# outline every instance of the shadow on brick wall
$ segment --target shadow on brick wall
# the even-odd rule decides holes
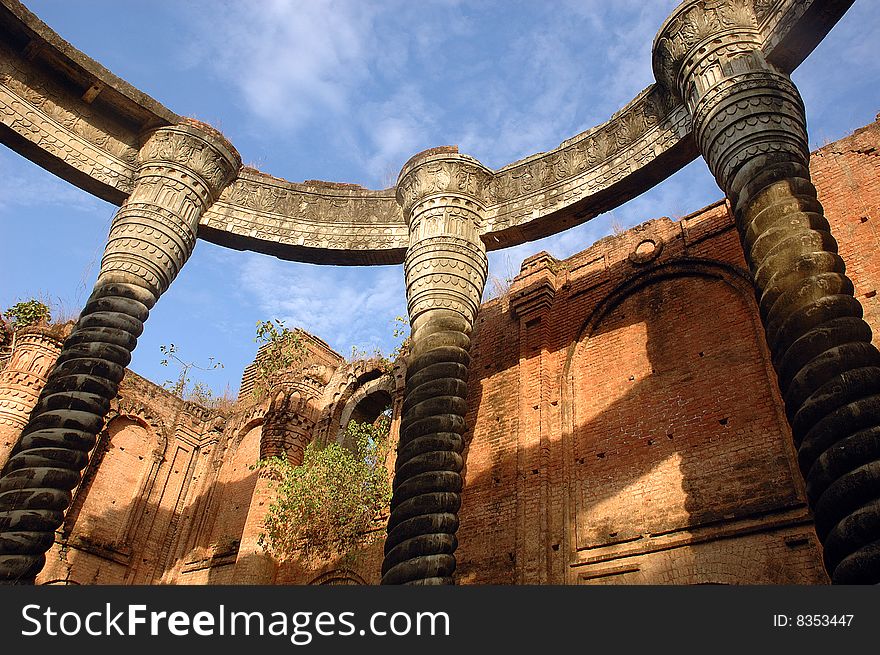
[[[226,584],[231,582],[248,509],[232,505],[252,496],[257,472],[248,476],[235,482],[218,482],[207,491],[190,497],[182,512],[176,509],[176,504],[131,497],[135,490],[121,489],[114,503],[101,499],[90,503],[89,493],[100,490],[88,489],[81,497],[74,521],[68,522],[69,530],[62,533],[47,556],[47,562],[38,582],[67,581],[78,584],[158,584],[170,582],[198,584]],[[162,489],[151,489],[151,496],[162,495]]]
[[[564,295],[558,291],[552,307],[542,318],[516,319],[502,301],[484,307],[476,337],[469,392],[469,436],[458,555],[460,581],[474,583],[826,583],[805,502],[790,438],[749,280],[739,265],[686,256],[682,244],[670,243],[659,260],[641,268],[625,258],[606,273],[606,283],[591,290],[579,289],[576,279]]]

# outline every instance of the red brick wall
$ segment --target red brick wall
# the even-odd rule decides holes
[[[210,510],[214,517],[207,545],[215,545],[230,541],[239,541],[241,538],[258,475],[257,471],[250,468],[259,461],[261,426],[257,426],[244,434],[239,443],[235,443],[226,453],[226,457],[217,479]]]
[[[543,253],[527,259],[509,294],[483,304],[475,328],[469,384],[468,432],[458,553],[460,583],[567,583],[571,584],[692,583],[826,583],[820,556],[741,249],[726,203],[720,202],[679,220],[657,219],[597,243],[562,263]],[[126,554],[70,540],[56,546],[41,580],[72,578],[78,582],[236,583],[235,548],[214,553],[210,545],[241,534],[253,493],[263,409],[252,403],[229,416],[225,427],[212,431],[212,416],[201,417],[143,379],[127,375],[122,399],[146,409],[111,426],[111,449],[72,525],[72,535],[94,533],[95,541],[112,540],[127,520],[94,521],[113,514],[113,502],[141,507],[145,513]],[[813,154],[812,174],[869,323],[880,328],[880,236],[880,161],[877,150],[880,125],[875,123]],[[276,584],[378,582],[383,551],[380,539],[354,559],[286,563],[277,568]],[[168,442],[145,474],[144,462],[163,434]]]
[[[459,580],[463,583],[727,583],[826,582],[802,487],[739,242],[727,206],[719,203],[676,222],[661,218],[600,242],[562,263],[541,255],[528,259],[508,295],[483,305],[475,330],[470,383],[469,440],[459,536]],[[876,123],[814,153],[811,170],[869,323],[880,327],[878,237],[880,169],[877,147],[880,126]]]
[[[875,294],[880,287],[880,258],[877,253],[880,246],[880,154],[877,147],[880,140],[880,122],[876,122],[857,131],[852,135],[822,148],[811,155],[811,172],[833,233],[839,243],[839,252],[847,264],[847,271],[854,283],[856,296],[865,310],[865,317],[874,330],[876,344],[880,325],[880,298]]]
[[[130,559],[127,554],[134,548],[142,548],[144,539],[140,517],[145,509],[138,499],[154,463],[152,454],[156,447],[155,435],[135,419],[119,416],[110,421],[93,454],[93,468],[82,486],[72,510],[76,518],[66,542],[72,546],[59,553],[58,558],[50,557],[42,575],[44,580],[66,575],[65,565],[76,573],[71,578],[81,583],[104,584],[120,584],[125,580]]]
[[[110,422],[107,429],[109,439],[94,478],[87,491],[73,534],[101,543],[120,544],[126,536],[126,532],[141,483],[148,473],[152,459],[150,455],[156,446],[147,429],[139,423],[129,418],[119,417]]]
[[[184,511],[190,496],[195,504],[203,492],[202,483],[208,475],[206,458],[220,435],[212,429],[216,415],[187,404],[129,370],[120,386],[119,396],[113,402],[107,425],[90,457],[81,485],[74,491],[73,502],[38,582],[66,581],[82,584],[145,584],[171,581],[164,576],[177,570],[200,517]]]

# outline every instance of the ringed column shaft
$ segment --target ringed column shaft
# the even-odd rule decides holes
[[[880,583],[880,357],[858,303],[808,171],[809,152],[803,103],[790,78],[764,59],[752,4],[743,0],[695,0],[683,3],[664,24],[654,43],[654,68],[657,79],[685,101],[692,117],[696,142],[717,181],[731,201],[746,259],[754,278],[761,317],[793,435],[827,569],[834,583]]]
[[[39,397],[39,393],[47,380],[48,375],[61,350],[63,339],[61,334],[52,334],[51,329],[43,326],[32,326],[19,331],[15,339],[15,347],[7,364],[0,374],[0,469],[4,465],[28,418]]]
[[[241,160],[232,146],[217,132],[194,121],[149,132],[139,154],[140,164],[132,193],[114,217],[95,286],[45,385],[0,478],[0,584],[31,584],[45,562],[45,552],[50,548],[71,499],[71,490],[78,484],[110,403],[114,398],[150,309],[172,282],[193,251],[200,217],[237,173]]]
[[[412,350],[409,356],[381,584],[454,584],[456,537],[461,490],[470,336],[486,280],[488,263],[480,232],[484,209],[482,198],[491,172],[474,159],[457,153],[455,148],[438,148],[417,155],[404,166],[398,181],[398,197],[410,229],[410,243],[404,263],[409,317],[412,330]]]

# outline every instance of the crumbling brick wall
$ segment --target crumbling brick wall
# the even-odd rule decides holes
[[[561,263],[542,253],[527,260],[508,294],[483,306],[475,330],[469,394],[469,440],[459,535],[459,580],[464,583],[826,583],[790,438],[741,249],[728,206],[723,201],[677,221],[658,219],[602,241]],[[814,153],[811,167],[828,217],[869,322],[877,329],[880,320],[875,290],[880,282],[877,232],[880,174],[876,149],[880,127],[877,122]]]
[[[563,583],[572,584],[827,583],[742,251],[727,203],[722,201],[675,221],[663,217],[601,241],[562,262],[542,252],[527,259],[508,293],[482,305],[475,328],[469,384],[467,449],[458,555],[460,583]],[[256,476],[248,467],[256,461],[268,400],[249,399],[224,418],[186,404],[129,372],[110,420],[96,467],[90,468],[40,581],[236,583],[236,576],[237,537],[243,521],[265,499],[252,497]],[[880,167],[877,150],[880,123],[874,123],[813,153],[812,174],[868,323],[878,329]],[[287,563],[273,573],[276,584],[376,583],[382,558],[381,539],[356,558]],[[358,371],[341,367],[327,385],[315,433],[326,440],[336,433],[345,402],[356,394]],[[396,417],[401,395],[395,392]]]

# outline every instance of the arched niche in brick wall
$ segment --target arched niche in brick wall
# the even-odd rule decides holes
[[[227,448],[227,453],[229,449],[237,449],[245,438],[250,435],[251,431],[258,429],[262,431],[262,427],[264,423],[264,411],[254,412],[254,415],[248,418],[241,427],[237,429]]]
[[[384,413],[388,414],[392,408],[395,388],[395,381],[391,375],[385,373],[379,377],[363,383],[356,387],[341,408],[338,421],[335,425],[337,429],[335,439],[338,444],[346,445],[347,434],[346,430],[348,425],[352,420],[360,422],[373,423]]]
[[[64,579],[53,579],[48,581],[40,583],[43,585],[68,586],[80,586],[80,583],[72,580]]]
[[[598,548],[625,549],[646,541],[652,534],[676,534],[719,522],[740,520],[804,504],[787,428],[763,337],[752,286],[745,272],[730,264],[694,259],[673,261],[639,272],[607,295],[585,321],[575,342],[570,346],[563,375],[563,434],[570,520],[569,541],[574,562]],[[685,555],[681,561],[683,568],[692,564]]]
[[[332,402],[325,408],[321,422],[327,426],[321,438],[341,444],[345,443],[346,434],[345,430],[351,420],[374,422],[379,415],[393,407],[393,400],[398,384],[393,373],[387,372],[373,361],[355,362],[334,393]]]
[[[323,573],[312,580],[309,584],[313,586],[336,585],[367,585],[366,581],[357,573],[351,569],[343,568],[339,568]]]
[[[151,478],[155,478],[157,466],[164,452],[165,438],[141,416],[129,414],[118,414],[107,422],[92,453],[83,481],[75,495],[75,500],[66,522],[74,545],[79,544],[126,553],[142,520],[147,520],[144,496]]]
[[[237,551],[241,539],[259,473],[251,468],[259,459],[263,422],[261,418],[247,422],[238,432],[224,455],[213,490],[208,511],[212,519],[209,523],[207,532],[199,542],[215,550],[215,555],[229,555]],[[225,582],[216,579],[217,584]]]

